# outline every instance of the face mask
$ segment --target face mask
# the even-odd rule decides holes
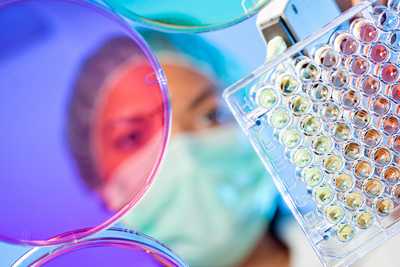
[[[150,183],[147,178],[153,170],[154,161],[160,152],[159,148],[160,144],[158,138],[154,138],[141,150],[135,153],[122,163],[116,170],[110,179],[101,187],[100,194],[107,208],[113,210],[118,210],[129,202],[140,198],[142,193]]]
[[[240,262],[251,250],[262,235],[275,210],[276,193],[272,182],[250,145],[239,135],[239,131],[233,128],[221,128],[194,135],[182,135],[172,138],[165,160],[154,183],[146,195],[123,220],[125,224],[134,229],[145,233],[164,243],[183,258],[191,266],[232,266]]]

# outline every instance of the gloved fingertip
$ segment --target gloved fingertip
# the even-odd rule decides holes
[[[267,61],[271,60],[273,58],[278,55],[282,54],[287,48],[286,42],[284,40],[281,36],[276,36],[268,42],[267,49]]]

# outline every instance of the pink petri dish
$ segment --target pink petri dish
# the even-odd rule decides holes
[[[361,85],[362,93],[365,95],[369,96],[376,95],[381,89],[381,85],[380,81],[376,78],[370,75],[363,77],[361,81]]]
[[[389,49],[384,45],[379,43],[372,46],[371,45],[370,52],[370,59],[375,63],[381,63],[387,61],[390,55]]]
[[[13,263],[12,267],[65,267],[74,266],[79,267],[94,266],[98,267],[121,266],[150,267],[182,267],[186,265],[167,248],[150,237],[140,234],[115,228],[111,228],[98,234],[73,243],[58,246],[34,248],[26,253],[20,258]]]
[[[12,243],[41,246],[58,244],[78,240],[108,227],[124,214],[139,201],[152,182],[164,152],[170,129],[170,111],[165,78],[160,66],[141,37],[121,19],[100,8],[82,1],[68,0],[9,0],[0,2],[0,26],[2,30],[2,40],[0,44],[0,121],[3,126],[0,141],[0,215],[0,240]],[[76,232],[77,228],[86,230]]]
[[[381,70],[381,79],[386,83],[390,83],[390,84],[395,82],[398,81],[399,76],[400,72],[399,68],[395,65],[391,63],[388,63],[384,65]]]
[[[374,113],[379,116],[381,116],[385,115],[390,111],[391,107],[391,101],[388,99],[382,96],[379,96],[373,100],[371,108]]]
[[[391,86],[391,97],[396,103],[400,103],[400,84],[395,84]]]
[[[382,128],[383,128],[384,133],[390,136],[395,134],[399,131],[400,127],[400,123],[398,118],[393,115],[387,115],[383,120]]]
[[[359,56],[354,56],[351,62],[351,69],[352,73],[358,76],[364,75],[365,74],[369,71],[370,65],[367,59],[364,58]]]

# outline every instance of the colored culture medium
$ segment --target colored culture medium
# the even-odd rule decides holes
[[[17,0],[0,2],[0,25],[3,29],[0,53],[0,87],[1,103],[0,121],[4,127],[0,141],[0,209],[0,240],[16,244],[51,245],[74,241],[104,229],[121,217],[139,200],[150,185],[163,155],[169,133],[170,112],[164,75],[150,50],[139,35],[135,32],[119,17],[100,8],[78,0]],[[26,25],[31,25],[32,31],[27,35]],[[123,170],[129,165],[129,171]]]
[[[351,263],[356,257],[349,256],[364,245],[363,241],[393,224],[399,219],[397,209],[400,205],[400,112],[400,67],[400,16],[399,9],[393,7],[393,1],[389,1],[390,7],[379,6],[373,7],[365,3],[352,9],[356,18],[346,22],[338,20],[338,25],[347,24],[332,34],[333,26],[330,30],[330,42],[324,43],[316,37],[292,50],[264,68],[225,91],[225,98],[242,127],[248,134],[268,170],[275,174],[278,183],[290,200],[293,211],[324,262],[334,266]],[[260,105],[260,88],[268,88],[268,105]],[[247,95],[247,91],[256,93]]]

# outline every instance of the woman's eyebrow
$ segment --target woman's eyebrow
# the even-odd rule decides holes
[[[216,90],[215,86],[211,85],[209,85],[203,89],[201,94],[200,94],[189,104],[188,109],[188,110],[192,110],[199,106],[200,104],[209,98],[215,96]]]
[[[121,125],[132,124],[136,124],[140,125],[144,123],[148,120],[145,116],[137,115],[136,115],[132,117],[127,117],[121,118],[107,122],[106,127],[110,129],[117,126]]]
[[[107,124],[113,126],[115,125],[125,123],[136,123],[140,124],[147,121],[155,116],[156,116],[164,112],[164,105],[160,105],[152,110],[152,111],[145,113],[137,114],[128,116],[124,116],[116,120],[112,120],[112,121]]]

